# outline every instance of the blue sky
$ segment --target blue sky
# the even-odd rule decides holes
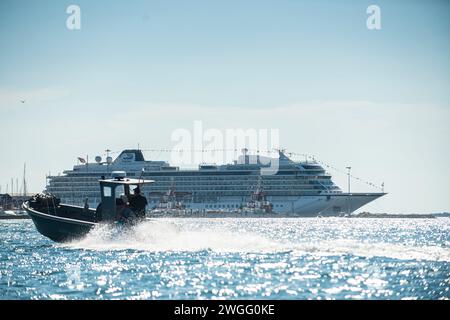
[[[339,167],[352,166],[356,174],[378,183],[385,181],[389,195],[367,209],[400,212],[450,211],[448,192],[449,170],[450,70],[449,51],[450,3],[446,1],[147,1],[44,1],[0,0],[0,135],[3,156],[0,161],[0,184],[3,190],[12,177],[21,177],[23,162],[27,161],[29,185],[32,191],[40,191],[44,186],[46,172],[57,173],[72,166],[77,156],[89,154],[93,157],[107,148],[118,150],[140,144],[145,148],[171,148],[170,134],[177,128],[192,128],[194,120],[202,120],[207,128],[280,128],[281,145],[295,152],[312,154]],[[381,8],[382,30],[366,29],[366,7],[375,3]],[[81,30],[71,31],[66,28],[66,9],[72,3],[81,7]],[[345,177],[336,176],[336,181],[345,188]],[[373,191],[364,186],[355,186],[358,191]],[[24,105],[18,99],[27,99]]]

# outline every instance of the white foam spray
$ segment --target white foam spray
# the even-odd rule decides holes
[[[269,253],[274,252],[291,252],[298,255],[308,254],[324,256],[342,255],[349,254],[357,256],[370,257],[378,256],[406,260],[411,259],[415,260],[450,261],[450,251],[448,247],[432,246],[419,246],[378,242],[364,242],[354,239],[341,239],[316,241],[312,242],[307,236],[292,239],[273,236],[269,237],[263,229],[259,232],[242,229],[235,223],[230,224],[224,223],[217,219],[197,224],[186,219],[160,219],[158,220],[150,220],[130,229],[121,229],[113,226],[103,225],[95,228],[85,238],[63,245],[71,248],[106,251],[113,250],[125,250],[130,249],[154,252],[169,251],[192,251],[211,250],[217,252]]]

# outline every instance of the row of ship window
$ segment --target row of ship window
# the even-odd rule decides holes
[[[242,184],[238,185],[203,185],[177,186],[174,188],[178,191],[207,190],[252,190],[256,189],[256,186],[250,185],[244,185]],[[312,183],[310,184],[281,184],[265,186],[262,187],[263,190],[296,189],[301,189],[332,188],[336,185],[332,184],[318,184]],[[57,191],[78,191],[99,192],[98,188],[86,188],[86,186],[73,186],[69,187],[65,186],[52,186],[47,188],[48,192]],[[145,188],[144,191],[145,192],[167,191],[171,186],[155,186],[150,188]]]
[[[200,188],[194,187],[187,190],[189,192],[205,193],[212,192],[250,192],[254,191],[254,188],[239,188],[235,187],[229,188],[220,187],[214,188]],[[281,186],[273,187],[269,189],[264,189],[265,192],[288,191],[308,191],[325,190],[327,189],[319,185],[306,187],[296,186]],[[63,192],[70,193],[95,194],[99,194],[99,192],[95,191],[86,192],[86,190],[82,188],[52,188],[47,190],[52,193],[59,193]],[[164,192],[168,190],[163,188],[156,189],[156,188],[151,191],[156,192]],[[181,189],[177,189],[177,191],[184,191],[186,190]]]
[[[240,204],[236,204],[218,205],[214,205],[210,204],[212,205],[205,205],[205,208],[220,208],[239,208],[245,205]],[[281,204],[275,204],[274,207],[283,207],[283,205]],[[188,204],[187,207],[190,207]]]
[[[318,181],[313,180],[301,183],[298,181],[290,181],[283,180],[279,181],[273,181],[269,183],[263,183],[261,187],[279,186],[281,185],[298,186],[313,184],[332,185],[334,184],[330,180],[319,183]],[[91,187],[93,188],[98,187],[98,183],[91,183],[73,182],[70,187],[64,184],[59,187],[60,183],[51,185],[53,186],[48,186],[49,189],[58,188],[64,188],[68,189],[79,187]],[[178,182],[175,187],[192,186],[203,186],[201,185],[210,186],[219,185],[219,184],[214,182],[202,181],[197,181],[190,183],[182,182]],[[220,184],[221,186],[240,186],[244,185],[249,186],[253,186],[257,184],[249,184],[248,181],[225,181]],[[166,188],[172,187],[172,183],[168,182],[159,182],[149,188],[154,189],[165,187]]]
[[[228,175],[226,176],[203,176],[181,177],[144,177],[147,179],[153,179],[158,181],[156,182],[169,181],[167,182],[180,181],[215,181],[219,180],[226,181],[240,181],[238,180],[247,181],[252,181],[256,183],[260,176],[241,176],[243,175],[235,176]],[[278,175],[276,176],[265,176],[262,180],[264,181],[262,182],[274,180],[278,181],[289,180],[295,180],[322,179],[329,179],[332,177],[328,175],[311,176],[313,175],[283,176]],[[73,176],[69,177],[61,177],[50,179],[54,183],[62,182],[69,183],[74,181],[81,182],[93,182],[98,183],[99,177],[76,177]]]

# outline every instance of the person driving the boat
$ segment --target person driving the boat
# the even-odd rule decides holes
[[[139,186],[138,188],[137,186],[133,191],[134,191],[134,195],[130,200],[130,206],[131,208],[138,218],[142,219],[145,218],[145,209],[148,203],[146,198],[145,197],[141,195]]]
[[[131,209],[128,202],[128,197],[124,194],[122,194],[118,200],[117,207],[117,214],[116,219],[119,223],[124,224],[132,222],[136,217],[135,213]]]

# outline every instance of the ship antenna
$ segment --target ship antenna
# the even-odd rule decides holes
[[[143,184],[143,173],[145,172],[145,168],[142,168],[140,177],[139,178],[138,184]],[[142,178],[142,183],[140,183],[140,182]]]

